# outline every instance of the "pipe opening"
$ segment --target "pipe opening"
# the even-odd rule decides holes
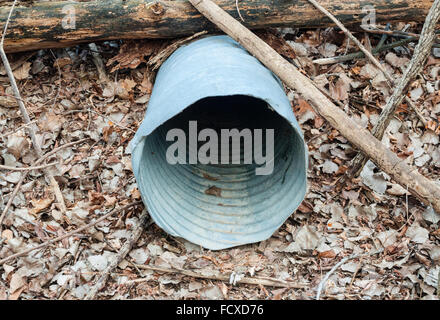
[[[253,97],[241,95],[210,97],[202,99],[187,108],[182,112],[161,125],[146,138],[139,169],[138,183],[144,202],[158,224],[172,234],[194,234],[186,239],[200,244],[200,238],[219,244],[219,248],[230,247],[247,241],[254,242],[256,233],[263,239],[269,237],[295,209],[304,196],[305,172],[305,146],[302,138],[288,121],[275,112],[265,101]],[[270,139],[270,130],[273,130],[273,140]],[[229,135],[223,135],[225,129],[229,131]]]

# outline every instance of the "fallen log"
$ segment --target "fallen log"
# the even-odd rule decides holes
[[[189,0],[205,17],[216,25],[227,34],[233,38],[271,70],[288,86],[296,91],[301,96],[311,104],[315,111],[325,119],[349,141],[371,159],[377,166],[424,203],[433,207],[435,211],[440,212],[440,186],[423,176],[414,168],[405,163],[405,159],[401,159],[391,151],[368,131],[360,126],[343,111],[334,104],[315,86],[311,80],[300,72],[296,67],[281,56],[271,47],[210,0]]]
[[[204,30],[215,30],[188,1],[158,1],[146,2],[142,0],[106,0],[104,1],[78,2],[43,2],[35,3],[28,7],[22,6],[16,7],[11,18],[4,46],[5,52],[15,52],[46,48],[65,47],[85,42],[119,39],[158,38],[171,38],[185,36]],[[332,21],[320,13],[306,0],[289,1],[253,0],[215,0],[219,6],[235,18],[242,17],[246,27],[253,29],[272,27],[294,27],[309,28],[333,26]],[[433,2],[432,0],[371,0],[367,1],[345,0],[324,0],[320,2],[346,25],[359,25],[366,16],[372,14],[370,10],[374,7],[376,22],[409,21],[423,21]],[[11,7],[0,7],[0,21],[5,22]]]

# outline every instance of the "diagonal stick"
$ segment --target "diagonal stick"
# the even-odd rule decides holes
[[[316,112],[325,119],[349,141],[372,159],[376,165],[400,184],[408,188],[410,192],[426,204],[431,204],[436,211],[440,212],[440,186],[423,176],[414,168],[408,165],[379,141],[367,130],[363,128],[354,121],[345,113],[330,101],[312,82],[309,78],[304,75],[294,66],[282,57],[271,47],[210,0],[189,0],[204,16],[237,41],[267,67],[273,71],[288,86],[298,92],[305,100],[309,102]]]

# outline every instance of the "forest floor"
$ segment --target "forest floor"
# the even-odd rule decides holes
[[[97,298],[102,299],[315,299],[318,285],[329,270],[343,258],[359,253],[357,258],[349,259],[330,275],[322,294],[326,299],[436,299],[440,265],[440,216],[420,202],[369,162],[358,178],[343,180],[356,151],[343,137],[313,111],[309,104],[291,90],[286,91],[309,148],[308,192],[299,209],[266,241],[218,251],[206,250],[185,240],[167,235],[151,221],[129,254],[113,271]],[[95,65],[90,47],[85,45],[62,49],[15,54],[9,56],[20,91],[32,120],[38,126],[37,137],[45,153],[71,142],[86,139],[80,143],[62,149],[46,161],[58,163],[48,168],[59,184],[68,210],[62,213],[43,170],[30,170],[7,212],[1,228],[0,259],[4,258],[80,227],[114,208],[141,199],[132,170],[129,143],[143,119],[154,81],[154,72],[148,62],[167,47],[172,40],[97,42],[98,53],[106,66],[106,72],[100,75]],[[108,264],[127,240],[143,209],[142,204],[117,214],[80,233],[0,264],[0,299],[83,299]],[[320,87],[326,89],[348,114],[364,127],[371,129],[391,92],[381,72],[364,58],[325,65],[313,63],[315,59],[344,55],[358,50],[342,33],[332,28],[319,30],[299,30],[285,28],[261,34],[277,51],[294,63]],[[409,88],[408,95],[420,110],[425,123],[404,104],[400,106],[383,139],[384,144],[424,175],[435,181],[440,181],[439,123],[440,119],[440,55],[438,47],[428,59],[423,71]],[[15,167],[30,166],[39,158],[26,131],[3,66],[0,70],[0,164]],[[397,80],[412,57],[415,42],[381,52],[377,56],[388,72]],[[4,210],[13,191],[24,172],[0,169],[0,213]],[[375,48],[382,35],[355,33],[359,39]],[[420,33],[421,25],[392,24],[390,29]],[[239,283],[242,277],[255,279],[255,284]],[[212,279],[233,274],[231,281]],[[388,36],[386,44],[400,39]],[[192,271],[194,275],[184,275],[182,270]],[[159,272],[158,268],[166,268],[171,272]]]

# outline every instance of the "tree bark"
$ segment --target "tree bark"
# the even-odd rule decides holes
[[[29,7],[19,7],[15,8],[9,27],[4,46],[6,52],[15,52],[45,48],[65,47],[80,43],[117,39],[157,38],[169,38],[185,36],[204,30],[215,30],[188,1],[161,1],[147,2],[140,0],[106,0],[104,1],[78,2],[42,2],[33,4]],[[253,29],[258,29],[270,27],[292,27],[311,28],[333,26],[332,21],[319,12],[306,0],[289,1],[285,0],[276,1],[268,0],[240,0],[237,5],[246,27]],[[345,25],[359,25],[369,12],[362,9],[374,8],[376,12],[376,22],[407,21],[423,21],[433,2],[432,0],[322,0],[321,4],[330,10]],[[215,0],[217,4],[235,18],[240,17],[234,0]],[[0,21],[6,21],[10,7],[0,7]]]
[[[295,90],[307,101],[311,104],[315,111],[325,119],[349,141],[371,159],[376,165],[423,202],[428,205],[432,205],[435,210],[440,213],[440,186],[423,176],[414,168],[405,163],[405,159],[401,159],[378,140],[367,130],[363,128],[354,121],[343,111],[331,102],[312,82],[309,78],[304,75],[293,65],[281,56],[271,47],[210,0],[189,0],[206,18],[215,24],[227,34],[233,38],[271,70],[289,87]]]

